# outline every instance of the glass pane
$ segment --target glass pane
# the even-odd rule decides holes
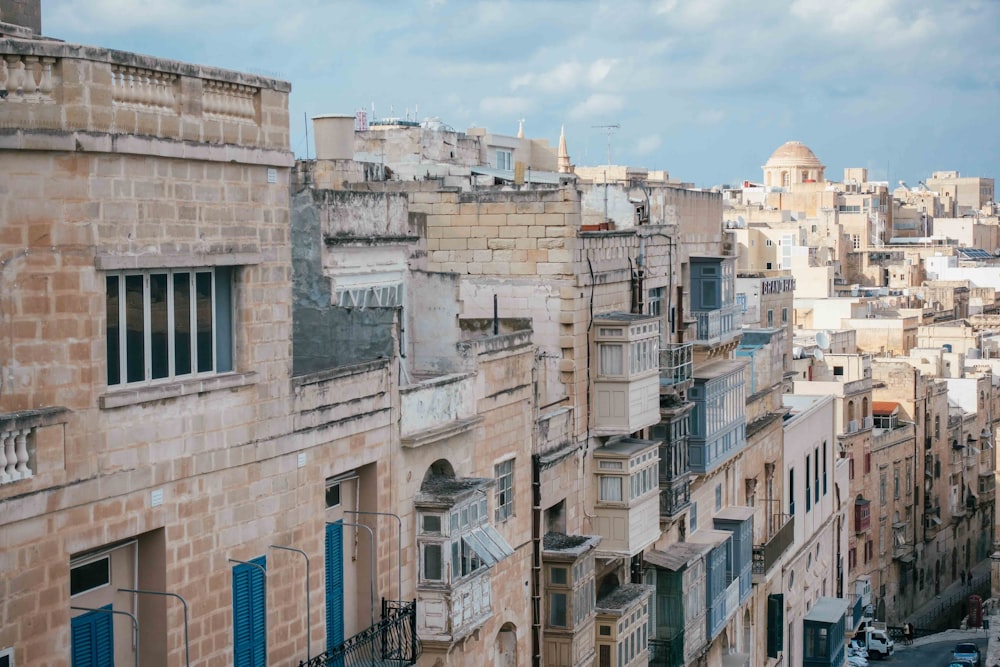
[[[121,376],[119,307],[120,303],[119,294],[119,276],[107,276],[106,281],[106,347],[107,369],[107,382],[109,386],[119,384],[121,380]]]
[[[197,272],[195,283],[196,290],[197,354],[197,372],[205,372],[213,370],[213,352],[214,344],[212,322],[213,317],[212,298],[212,274],[208,272]]]
[[[190,273],[173,273],[174,294],[173,298],[174,312],[174,355],[175,375],[185,375],[191,373],[191,303]]]
[[[567,598],[566,594],[560,593],[551,593],[549,597],[549,625],[555,627],[566,627],[567,623]]]
[[[143,277],[139,275],[125,276],[125,309],[127,382],[137,382],[145,379],[144,328],[143,295]]]
[[[437,544],[428,544],[424,546],[424,569],[423,578],[429,580],[433,580],[437,581],[442,579],[442,557],[441,546]]]
[[[436,515],[424,515],[422,521],[422,528],[424,533],[441,533],[441,517]]]
[[[603,501],[612,501],[617,502],[622,500],[622,478],[618,477],[604,476],[600,476],[600,499]]]
[[[169,365],[168,352],[169,346],[167,300],[167,274],[151,274],[149,278],[150,288],[150,337],[151,377],[155,379],[167,377],[169,373]]]
[[[70,589],[71,595],[75,595],[110,583],[109,563],[109,558],[105,557],[84,565],[71,568]]]
[[[216,372],[225,372],[233,370],[232,300],[232,267],[218,267],[215,271],[215,288],[216,332]]]
[[[601,344],[599,347],[599,361],[600,365],[599,372],[601,375],[614,376],[619,376],[623,375],[623,346],[620,344]]]

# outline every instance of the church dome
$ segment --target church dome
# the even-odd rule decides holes
[[[788,141],[776,149],[768,160],[765,166],[770,167],[790,166],[791,167],[807,167],[822,168],[823,166],[819,160],[810,148],[804,144],[798,141]]]

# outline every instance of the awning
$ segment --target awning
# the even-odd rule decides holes
[[[476,528],[462,536],[463,541],[471,548],[488,567],[492,567],[505,558],[513,554],[514,550],[498,532],[491,525],[487,524]]]
[[[888,416],[898,411],[900,407],[899,402],[887,401],[872,401],[872,414],[878,416]]]

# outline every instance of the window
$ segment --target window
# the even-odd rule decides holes
[[[325,496],[326,508],[331,508],[339,506],[341,503],[341,487],[340,483],[334,483],[326,485]]]
[[[598,477],[599,481],[599,500],[606,502],[623,502],[622,485],[623,477],[602,475]]]
[[[233,297],[232,293],[233,271],[231,267],[217,267],[213,269],[190,269],[118,273],[106,275],[107,357],[107,384],[112,386],[169,379],[197,374],[219,373],[233,370]]]
[[[772,309],[768,309],[767,312],[766,319],[767,323],[767,327],[773,327],[774,321],[774,314]]]
[[[820,477],[819,470],[820,466],[819,455],[819,448],[817,447],[814,451],[814,502],[818,503],[820,495]]]
[[[565,567],[550,567],[550,583],[557,585],[568,585],[568,569]]]
[[[855,234],[853,235],[852,236],[852,241],[853,249],[860,249],[860,236],[856,234]]]
[[[886,487],[886,475],[883,471],[880,475],[880,503],[884,506],[887,500]]]
[[[648,302],[647,307],[649,315],[658,316],[662,316],[662,305],[665,293],[665,288],[660,287],[658,288],[653,288],[648,290]]]
[[[690,507],[689,514],[689,532],[693,532],[697,530],[697,502],[692,502]]]
[[[827,472],[827,443],[825,440],[822,445],[822,457],[823,479],[823,485],[822,492],[825,497],[828,491],[828,485],[827,481],[828,477]]]
[[[787,307],[783,307],[781,311],[781,319],[782,323],[787,324],[789,320],[788,319],[788,309]]]
[[[603,343],[598,345],[599,355],[599,374],[605,376],[624,376],[624,371],[623,358],[624,344],[619,344]]]
[[[722,506],[722,484],[717,484],[715,488],[715,507],[716,511],[720,510]]]
[[[894,499],[899,499],[900,495],[900,480],[899,469],[898,465],[894,467],[893,474],[894,491],[893,495]]]
[[[496,169],[505,170],[513,170],[512,154],[512,150],[498,149],[496,151]]]
[[[870,446],[866,444],[864,448],[864,473],[868,475],[871,471],[871,455]]]
[[[262,556],[249,562],[254,564],[237,564],[232,572],[233,625],[234,637],[234,664],[243,667],[265,667],[267,654],[266,641],[267,623],[265,617],[266,602],[265,573],[259,568],[266,568],[266,557]]]
[[[441,581],[443,578],[443,566],[442,545],[437,543],[427,543],[423,545],[423,569],[422,573],[423,579],[430,581]]]
[[[773,243],[771,239],[769,238],[767,239],[766,240],[766,247],[772,247],[773,245]]]
[[[833,375],[836,376],[843,376],[844,374],[844,368],[843,366],[835,365],[833,369]],[[853,419],[853,414],[852,412],[851,418]]]
[[[807,454],[805,464],[805,490],[806,512],[810,511],[812,502],[812,496],[810,482],[810,455]]]
[[[548,618],[549,622],[549,626],[562,628],[567,627],[567,593],[553,592],[549,594],[549,613]]]
[[[514,458],[500,463],[495,466],[495,477],[496,481],[495,494],[495,522],[499,523],[505,521],[514,514]]]
[[[855,471],[854,458],[853,453],[848,454],[849,470],[849,480],[853,480],[855,476]]]
[[[72,596],[110,584],[110,557],[105,556],[88,563],[73,567],[70,572],[70,595]]]
[[[794,478],[794,468],[789,470],[788,484],[789,512],[790,516],[795,514],[795,504],[794,495],[795,491]]]

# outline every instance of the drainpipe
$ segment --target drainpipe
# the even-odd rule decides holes
[[[541,528],[542,517],[541,500],[541,468],[539,455],[535,454],[532,458],[532,560],[531,583],[531,601],[532,623],[531,635],[532,641],[532,667],[541,667],[541,570],[542,533]]]

